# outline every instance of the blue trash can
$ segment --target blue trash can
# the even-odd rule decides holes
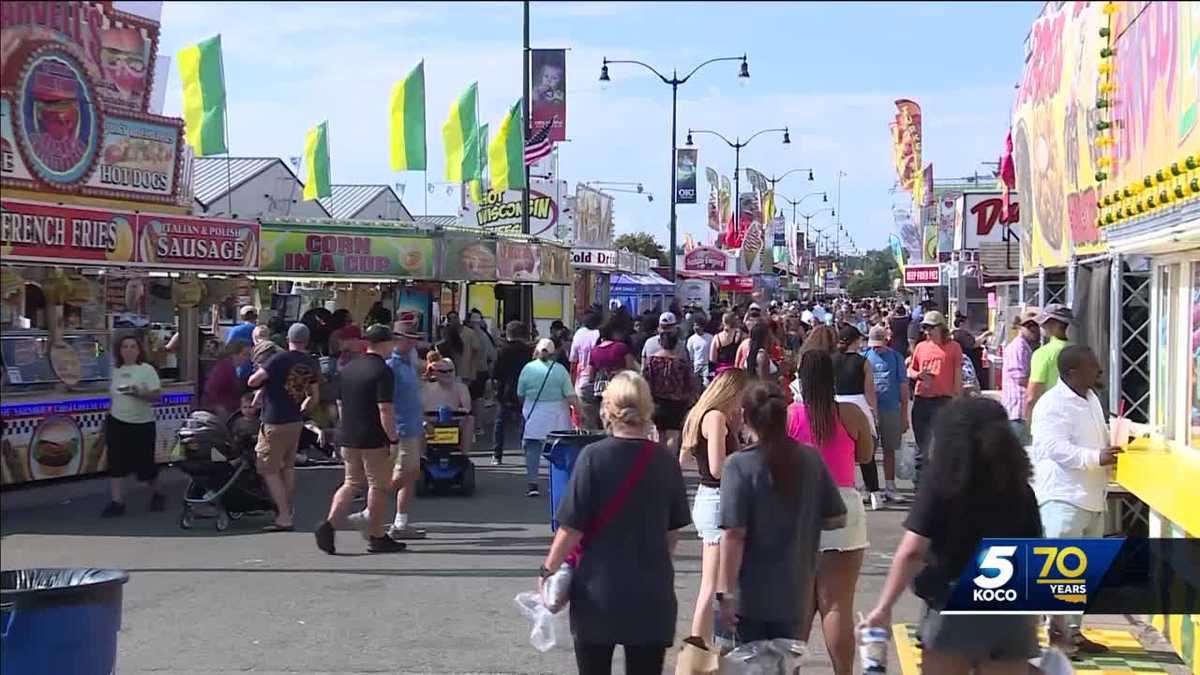
[[[129,578],[123,571],[96,569],[27,569],[0,571],[0,672],[16,674],[52,673],[64,675],[111,675],[115,670],[118,632],[121,624],[123,586]]]
[[[582,430],[553,431],[547,435],[543,449],[543,456],[549,463],[549,486],[550,520],[552,533],[559,527],[556,517],[557,508],[564,494],[576,460],[583,448],[592,443],[602,440],[606,437],[602,432]]]

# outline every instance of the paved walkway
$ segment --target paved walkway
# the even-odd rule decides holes
[[[43,487],[3,495],[2,550],[4,568],[72,566],[116,567],[129,571],[118,671],[124,675],[171,673],[177,675],[335,673],[574,673],[572,654],[562,649],[539,655],[528,644],[529,626],[515,609],[514,595],[535,587],[536,571],[549,543],[546,499],[524,498],[523,470],[516,465],[492,468],[481,457],[477,496],[417,499],[413,519],[429,529],[430,539],[412,544],[407,554],[367,555],[356,533],[338,533],[339,556],[328,556],[316,550],[310,531],[260,535],[261,520],[243,519],[221,534],[201,519],[190,532],[178,528],[178,508],[159,515],[145,512],[145,495],[134,493],[127,518],[111,520],[97,518],[105,502],[103,481]],[[859,584],[856,609],[866,611],[877,597],[901,531],[903,509],[868,513],[871,545]],[[339,467],[300,470],[297,521],[302,527],[319,521],[340,478]],[[678,551],[676,589],[680,604],[678,636],[686,635],[698,582],[699,544],[690,529]],[[817,627],[804,668],[805,673],[832,673]],[[907,595],[894,614],[899,622],[917,618],[917,601]],[[178,474],[168,482],[176,505],[183,486]]]

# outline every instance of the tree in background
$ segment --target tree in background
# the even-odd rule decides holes
[[[618,250],[625,249],[641,255],[649,257],[658,261],[658,265],[669,266],[669,259],[663,247],[649,234],[643,232],[622,234],[616,237],[613,242],[613,247]]]
[[[862,273],[855,276],[847,285],[847,291],[852,297],[859,298],[874,294],[880,291],[890,291],[893,286],[893,280],[898,278],[899,270],[894,258],[888,249],[868,250],[858,261],[861,266]]]

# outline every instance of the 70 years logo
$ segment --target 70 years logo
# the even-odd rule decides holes
[[[1121,546],[1123,539],[1025,539],[1001,540],[985,539],[980,545],[977,556],[967,566],[951,593],[944,613],[1076,614],[1084,611]]]

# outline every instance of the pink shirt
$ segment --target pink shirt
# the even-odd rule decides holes
[[[788,432],[790,437],[802,444],[818,448],[827,467],[835,483],[840,487],[855,487],[855,443],[848,433],[839,419],[835,418],[835,428],[834,437],[824,445],[818,447],[810,427],[806,407],[801,403],[794,403],[789,407],[788,420]]]

